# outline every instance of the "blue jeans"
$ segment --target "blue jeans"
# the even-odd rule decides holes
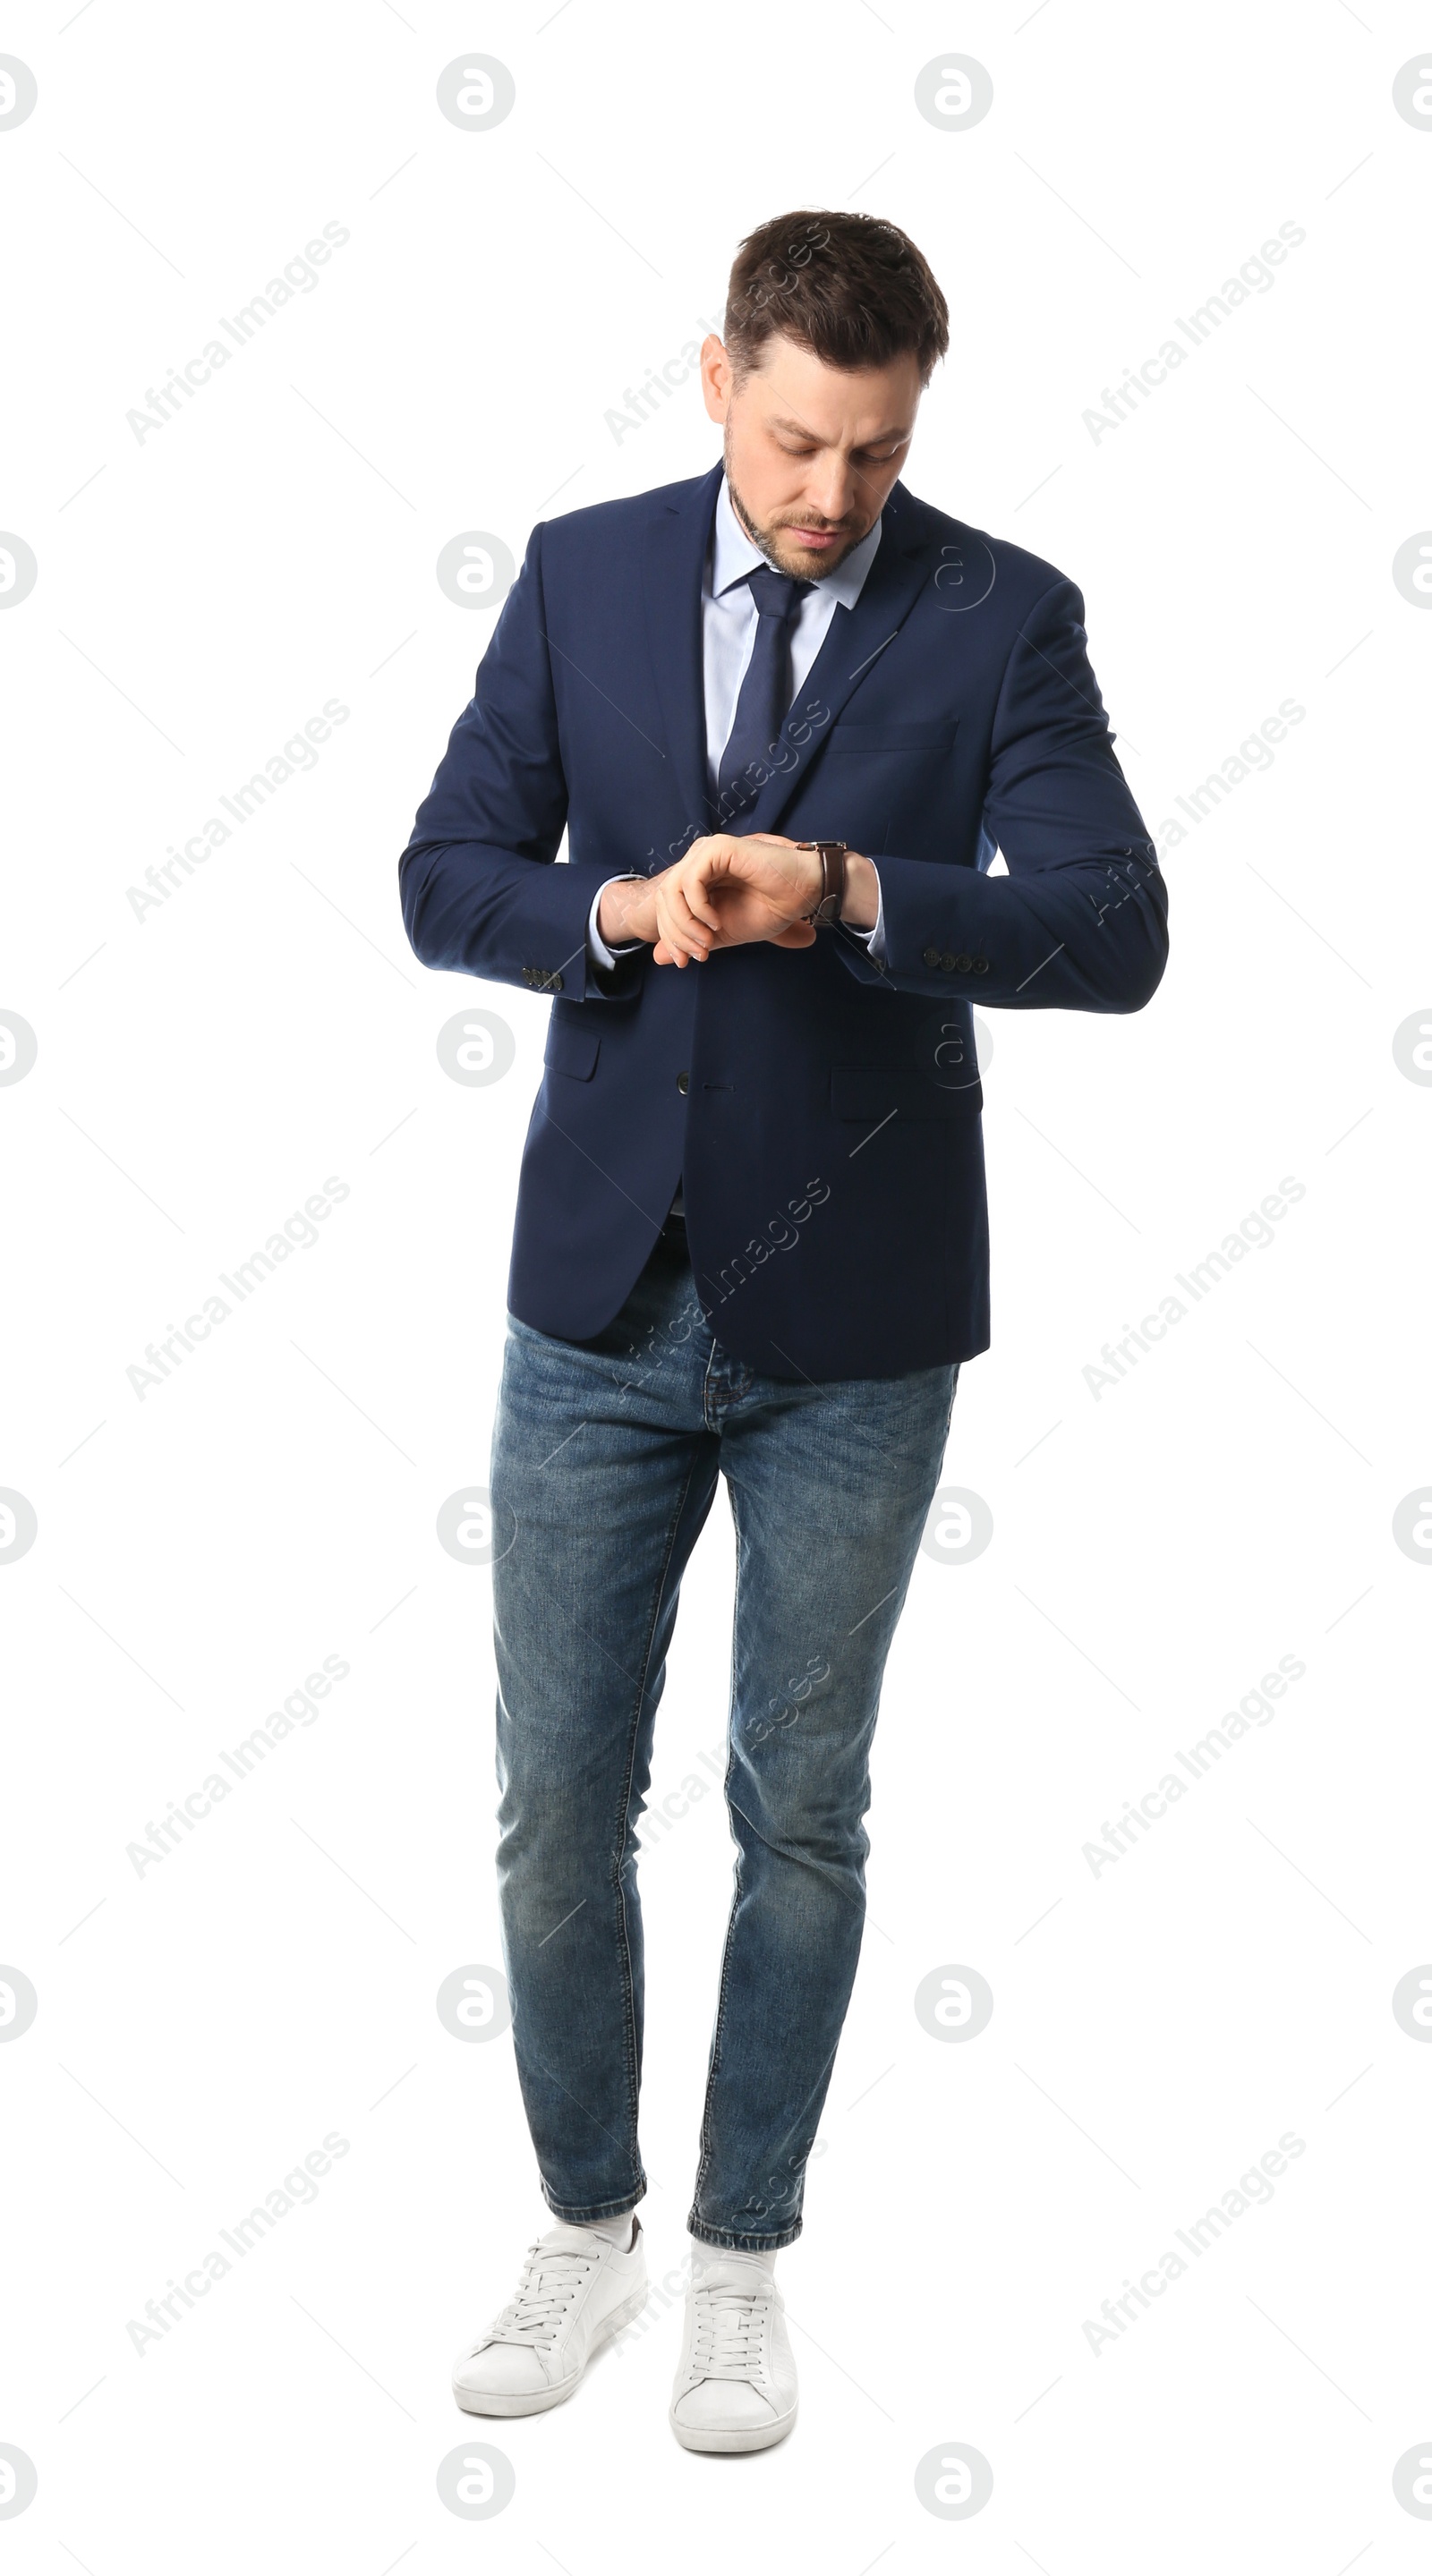
[[[690,2231],[713,2246],[769,2252],[799,2235],[804,2179],[857,1966],[863,1926],[869,1755],[884,1665],[941,1469],[959,1365],[885,1378],[818,1383],[765,1378],[725,1352],[702,1315],[679,1221],[670,1221],[620,1316],[594,1341],[571,1345],[510,1318],[492,1462],[502,1925],[520,2085],[548,2206],[564,2220],[594,2220],[630,2209],[647,2188],[637,2139],[643,2015],[643,1945],[635,1863],[658,1705],[684,1568],[724,1472],[738,1540],[726,1799],[738,1859],[713,2035]]]

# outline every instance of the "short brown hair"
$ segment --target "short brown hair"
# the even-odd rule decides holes
[[[847,371],[879,368],[908,351],[917,355],[923,387],[949,345],[948,305],[927,263],[912,241],[895,224],[870,215],[802,210],[767,221],[741,242],[730,276],[724,338],[739,378],[758,365],[764,342],[779,332],[832,367]]]

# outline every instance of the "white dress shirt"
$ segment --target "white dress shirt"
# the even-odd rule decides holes
[[[733,727],[741,686],[753,652],[759,617],[747,575],[770,562],[739,526],[724,477],[718,494],[703,583],[701,621],[708,793],[716,806],[720,761]],[[813,582],[800,602],[791,637],[791,704],[808,677],[839,606],[853,610],[881,541],[880,519],[829,575]],[[629,873],[603,881],[594,899],[588,922],[588,948],[594,963],[606,969],[642,942],[630,942],[613,952],[597,929],[597,913],[606,884],[630,880]],[[877,958],[883,955],[883,904],[872,931],[856,931]]]

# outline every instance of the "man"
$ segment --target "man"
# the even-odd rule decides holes
[[[773,2261],[801,2230],[803,2184],[861,1947],[869,1755],[884,1664],[942,1464],[960,1362],[988,1347],[988,1247],[972,1005],[1132,1012],[1150,999],[1166,961],[1165,901],[1153,847],[1122,775],[1086,652],[1079,591],[1052,566],[935,511],[899,482],[923,388],[948,344],[947,304],[915,245],[874,217],[798,212],[760,227],[737,253],[724,327],[700,356],[706,410],[724,428],[724,461],[704,477],[538,526],[400,867],[405,924],[422,961],[555,995],[519,1191],[492,1471],[503,1929],[519,2078],[552,2225],[530,2250],[516,2295],[454,2374],[458,2404],[486,2416],[555,2406],[646,2297],[637,2127],[644,1977],[635,1839],[682,1572],[724,1473],[735,1521],[738,1569],[726,1795],[737,1855],[691,2216],[692,2277],[670,2423],[688,2449],[745,2452],[779,2441],[795,2421],[796,2377]]]

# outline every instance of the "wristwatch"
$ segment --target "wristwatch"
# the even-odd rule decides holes
[[[823,881],[821,894],[814,908],[803,917],[818,929],[832,927],[839,921],[845,893],[847,844],[841,841],[800,841],[798,849],[819,851]]]

